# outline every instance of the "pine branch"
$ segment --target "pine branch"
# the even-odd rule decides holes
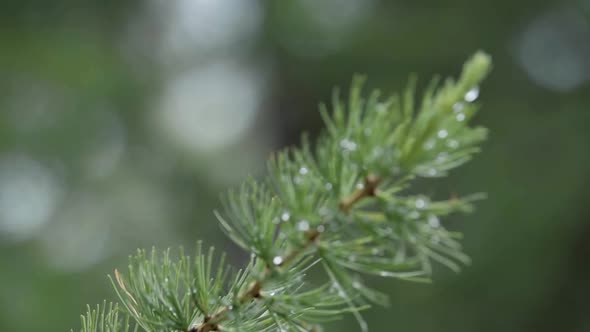
[[[374,303],[387,305],[387,296],[363,284],[362,275],[372,275],[418,281],[429,281],[432,262],[436,261],[455,271],[470,260],[462,251],[459,240],[461,235],[444,228],[439,219],[457,212],[471,212],[473,200],[481,199],[480,195],[436,201],[424,195],[407,195],[407,189],[415,178],[441,177],[469,160],[486,136],[486,129],[467,125],[477,110],[478,86],[490,69],[490,58],[482,53],[478,53],[466,63],[458,80],[447,79],[440,87],[434,79],[416,108],[413,83],[402,96],[394,95],[382,101],[377,90],[364,99],[361,95],[364,78],[354,78],[348,102],[344,103],[335,91],[331,113],[324,104],[319,108],[327,128],[313,147],[304,135],[301,148],[292,148],[277,152],[269,162],[269,177],[260,181],[251,179],[223,197],[223,210],[216,213],[223,231],[238,245],[253,255],[244,270],[233,271],[211,249],[205,254],[199,245],[193,260],[181,252],[178,258],[172,258],[169,250],[162,254],[139,252],[131,258],[128,272],[124,275],[116,271],[113,283],[126,312],[146,331],[206,332],[215,331],[317,331],[317,324],[340,318],[340,314],[353,313],[364,332],[368,327],[360,313]],[[128,324],[122,324],[112,307],[108,314],[88,313],[82,332],[128,331]],[[309,271],[324,269],[325,282],[318,286],[310,285],[306,276]]]

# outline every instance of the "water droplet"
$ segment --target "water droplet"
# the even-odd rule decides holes
[[[464,113],[458,113],[456,116],[456,120],[460,122],[464,121],[466,117]]]
[[[441,139],[443,139],[447,137],[448,135],[448,131],[443,129],[439,131],[438,130],[437,136]]]
[[[428,224],[433,228],[438,228],[440,225],[440,221],[438,217],[434,215],[430,215],[428,219]]]
[[[357,148],[357,144],[354,142],[348,139],[343,139],[340,143],[341,148],[348,151],[355,151]]]
[[[272,261],[274,265],[279,266],[284,262],[284,261],[283,257],[279,256],[275,256]]]
[[[352,287],[356,289],[358,289],[362,288],[362,284],[361,283],[357,281],[353,281],[352,283]]]
[[[270,295],[271,297],[275,296],[276,292],[273,291],[269,293],[269,297]]]
[[[479,87],[476,86],[474,87],[468,91],[466,93],[464,97],[465,101],[469,102],[473,102],[474,101],[478,98],[479,94]]]
[[[442,152],[438,154],[436,158],[436,162],[439,163],[439,164],[444,162],[447,161],[448,157],[448,153],[444,152]]]
[[[358,184],[357,182],[356,189],[361,190],[363,190],[365,187],[364,183],[360,182]]]
[[[456,140],[449,140],[447,144],[449,148],[455,149],[459,147],[459,142]]]
[[[337,291],[338,285],[336,283],[332,282],[330,286],[329,291],[331,293],[335,293]]]
[[[317,231],[320,233],[323,233],[325,231],[325,227],[324,225],[320,225],[317,227]]]
[[[251,253],[251,259],[256,259],[257,257],[258,256],[254,253]]]
[[[329,182],[328,181],[325,185],[325,189],[329,191],[331,191],[333,188],[333,184]]]
[[[230,311],[233,311],[234,310],[234,306],[232,305],[230,305],[226,308]]]
[[[338,296],[342,298],[348,298],[347,294],[341,289],[339,287],[338,292]]]
[[[297,227],[298,230],[304,232],[309,230],[310,229],[310,225],[308,221],[306,220],[302,220],[298,222]]]
[[[425,150],[429,150],[433,149],[436,143],[435,141],[431,139],[431,140],[426,141],[423,147],[424,147]]]
[[[415,202],[415,204],[416,208],[421,209],[423,209],[426,205],[426,201],[424,199],[420,198],[418,198]]]
[[[299,172],[301,175],[305,175],[308,174],[309,170],[305,167],[301,167],[299,171]]]
[[[437,174],[437,173],[436,169],[432,168],[431,168],[427,171],[427,175],[430,176],[436,176]]]
[[[456,102],[452,107],[452,108],[455,113],[459,113],[460,112],[464,109],[464,105],[465,106],[463,102]]]
[[[281,216],[281,220],[284,222],[286,222],[290,220],[290,214],[288,212],[284,212]]]
[[[170,280],[166,277],[164,280],[164,283],[168,283],[169,281]]]

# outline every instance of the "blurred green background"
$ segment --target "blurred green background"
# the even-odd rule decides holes
[[[483,110],[475,121],[491,128],[491,137],[475,160],[445,179],[424,184],[425,193],[462,194],[484,191],[490,196],[473,215],[451,219],[449,225],[466,233],[465,246],[474,263],[459,275],[437,269],[433,286],[389,280],[374,281],[392,295],[392,308],[370,310],[366,315],[374,331],[590,331],[590,1],[434,0],[403,1],[369,0],[197,0],[153,1],[2,0],[0,12],[0,331],[67,331],[78,326],[78,316],[87,304],[114,298],[106,277],[115,267],[124,267],[127,255],[138,247],[192,247],[198,238],[227,250],[235,264],[242,264],[244,256],[223,237],[213,216],[219,193],[236,184],[247,174],[261,174],[270,151],[297,141],[301,131],[316,133],[322,127],[316,104],[329,99],[332,86],[347,86],[353,73],[368,73],[370,86],[393,92],[402,88],[411,72],[419,75],[421,88],[433,74],[456,75],[465,59],[479,48],[493,54],[495,70],[482,89]],[[358,331],[352,319],[329,325],[327,331]]]

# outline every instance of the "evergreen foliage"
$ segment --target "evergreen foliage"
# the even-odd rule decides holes
[[[455,271],[470,260],[461,250],[460,234],[447,230],[439,220],[455,212],[469,212],[479,195],[437,201],[425,195],[408,194],[408,188],[416,178],[441,177],[469,160],[486,136],[486,129],[467,125],[477,111],[478,86],[491,69],[490,57],[478,52],[466,63],[458,81],[448,79],[439,85],[437,78],[429,85],[419,105],[415,104],[414,83],[403,94],[382,98],[378,90],[364,98],[361,93],[364,77],[354,78],[347,103],[335,91],[331,107],[322,104],[320,110],[327,129],[313,146],[304,135],[300,148],[289,148],[275,154],[268,163],[269,177],[262,180],[249,179],[241,187],[223,196],[223,210],[216,213],[224,232],[238,245],[252,254],[249,263],[239,271],[225,265],[223,255],[215,255],[213,248],[203,251],[200,242],[193,259],[181,252],[175,257],[168,250],[163,253],[139,251],[131,258],[128,270],[123,273],[116,271],[112,281],[124,309],[120,318],[118,306],[112,305],[90,310],[82,319],[82,332],[172,331],[187,332],[231,331],[249,332],[270,331],[318,331],[320,323],[336,319],[348,312],[356,316],[362,331],[368,330],[360,312],[373,304],[387,305],[387,297],[363,283],[363,274],[427,282],[432,272],[431,262],[438,262]],[[325,281],[319,285],[311,285],[305,275],[313,269],[325,271]],[[126,315],[130,316],[138,325],[132,328]]]

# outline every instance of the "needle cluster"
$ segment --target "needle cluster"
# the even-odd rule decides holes
[[[489,56],[477,52],[465,65],[459,79],[433,80],[417,104],[413,83],[400,95],[382,96],[378,90],[363,97],[362,90],[364,78],[355,76],[347,101],[343,100],[336,91],[330,106],[321,105],[320,111],[327,128],[313,145],[304,135],[300,147],[289,148],[276,153],[269,161],[267,179],[250,179],[224,196],[222,209],[216,213],[223,231],[238,245],[252,254],[249,263],[239,271],[226,265],[222,254],[217,256],[213,249],[204,250],[199,242],[193,259],[182,252],[177,254],[139,251],[131,259],[126,272],[115,271],[112,281],[121,304],[90,309],[82,319],[82,332],[116,332],[139,331],[157,332],[264,331],[319,331],[319,324],[349,313],[356,317],[363,332],[369,328],[360,313],[373,304],[387,305],[387,296],[362,281],[368,276],[390,277],[414,281],[428,281],[432,273],[432,263],[437,262],[457,272],[470,259],[461,251],[460,234],[447,230],[441,221],[452,213],[472,211],[471,203],[482,195],[437,200],[424,194],[412,193],[409,188],[417,178],[441,178],[470,159],[486,136],[486,129],[468,125],[478,109],[479,84],[489,72],[491,65]],[[306,275],[320,272],[324,277],[321,283],[313,284]]]

